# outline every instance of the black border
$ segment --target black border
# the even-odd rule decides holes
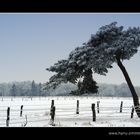
[[[7,137],[12,138],[25,139],[29,138],[29,135],[33,140],[33,138],[46,139],[60,139],[81,139],[97,139],[107,137],[111,137],[126,136],[124,137],[131,136],[140,136],[140,128],[132,127],[8,127],[10,128],[6,127],[4,128],[0,128],[1,133],[1,137],[5,138]],[[6,136],[5,134],[6,132]]]
[[[84,13],[97,13],[95,12],[102,13],[113,13],[121,13],[123,12],[128,13],[139,12],[140,8],[138,0],[134,1],[134,0],[129,1],[129,0],[120,1],[114,0],[95,0],[97,1],[92,0],[88,1],[86,0],[71,1],[48,1],[15,1],[15,2],[11,0],[11,1],[7,2],[7,1],[1,3],[0,6],[0,13],[53,13],[73,13],[77,12]],[[39,136],[39,139],[43,138],[44,139],[54,138],[56,136],[57,140],[59,138],[66,138],[64,139],[73,138],[77,138],[96,139],[100,137],[109,136],[131,136],[138,135],[137,132],[140,132],[140,127],[90,127],[92,128],[86,127],[64,127],[60,128],[56,127],[48,127],[50,128],[42,127],[30,127],[24,128],[11,127],[7,128],[0,128],[1,135],[8,137],[11,139],[13,135],[14,140],[15,139],[15,135],[19,140],[20,138],[27,139],[29,134],[32,139],[37,137],[35,135]]]
[[[139,12],[140,10],[139,5],[139,1],[137,0],[136,1],[132,0],[92,0],[79,0],[75,1],[69,0],[52,0],[48,1],[42,0],[44,1],[28,0],[20,0],[16,1],[12,0],[6,1],[2,0],[4,1],[0,4],[0,12],[22,12],[35,12],[39,13],[46,12],[53,12],[51,13],[58,12],[98,12]]]

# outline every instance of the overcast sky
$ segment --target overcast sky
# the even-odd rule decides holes
[[[140,26],[140,14],[133,14],[129,13],[125,14],[117,13],[85,13],[36,13],[15,13],[1,13],[0,16],[0,83],[5,82],[33,80],[37,82],[47,82],[52,73],[45,70],[48,67],[52,65],[59,60],[67,58],[69,53],[76,47],[81,46],[83,42],[87,42],[92,34],[96,33],[97,30],[103,25],[109,24],[114,21],[117,21],[119,26],[122,25],[126,29],[130,26]],[[120,70],[115,63],[113,69],[110,69],[107,76],[101,76],[96,74],[92,75],[97,83],[105,83],[120,84],[126,81],[125,80]],[[134,84],[140,86],[140,51],[135,56],[128,61],[124,61],[127,70]]]

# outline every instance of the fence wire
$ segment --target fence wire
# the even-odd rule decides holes
[[[9,125],[19,124],[19,126],[23,126],[23,125],[25,122],[25,117],[23,116],[27,115],[28,119],[28,123],[33,122],[37,122],[46,121],[46,122],[50,120],[50,110],[51,102],[49,102],[50,104],[46,103],[48,104],[29,105],[24,105],[22,112],[23,114],[24,115],[20,116],[20,109],[21,105],[17,106],[18,105],[12,105],[10,111],[10,121]],[[91,105],[86,103],[79,103],[79,114],[76,114],[76,103],[75,101],[75,105],[71,104],[64,104],[56,102],[55,104],[56,108],[55,119],[60,121],[60,119],[65,118],[69,119],[73,119],[86,118],[84,117],[90,118],[88,117],[92,118],[92,114]],[[132,109],[132,106],[122,106],[122,112],[120,112],[120,105],[118,106],[102,106],[103,104],[100,106],[95,108],[96,110],[96,115],[97,119],[108,118],[113,118],[111,119],[126,117],[130,118]],[[0,106],[0,126],[6,126],[7,109],[5,108],[8,106]],[[139,106],[135,106],[135,112],[136,110],[139,115],[138,108]],[[40,108],[35,108],[35,107],[39,107]],[[98,112],[99,109],[99,114]],[[56,100],[58,100],[57,98]],[[88,106],[85,106],[86,105]],[[29,107],[31,108],[28,108]],[[3,109],[4,108],[6,109]]]

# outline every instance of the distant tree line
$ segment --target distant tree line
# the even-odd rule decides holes
[[[16,82],[8,83],[1,83],[0,86],[0,96],[46,96],[47,94],[47,92],[43,90],[43,84],[41,83],[36,83],[33,79],[33,81]]]
[[[0,83],[0,96],[36,96],[70,96],[73,94],[70,94],[71,92],[76,90],[78,88],[76,85],[69,83],[65,84],[61,84],[55,89],[52,88],[47,90],[43,90],[44,84],[42,83],[37,83],[34,81],[23,81],[25,82],[20,82],[4,83]],[[129,89],[127,84],[125,83],[120,84],[120,85],[101,83],[99,83],[98,86],[99,87],[98,92],[100,94],[96,95],[90,94],[90,96],[97,96],[114,97],[130,97],[132,96]],[[135,87],[135,88],[137,92],[138,96],[140,96],[140,87]],[[83,94],[83,96],[87,95],[88,94]]]
[[[125,83],[123,83],[119,85],[111,84],[99,84],[99,96],[103,96],[114,97],[132,97],[132,95],[127,84]],[[140,95],[140,87],[139,86],[135,86],[136,91],[138,95],[139,97]]]

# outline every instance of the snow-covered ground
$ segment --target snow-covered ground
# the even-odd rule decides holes
[[[139,119],[134,111],[134,116],[135,117],[131,118],[131,113],[133,102],[132,98],[126,98],[104,97],[70,97],[66,97],[54,96],[52,97],[35,97],[31,99],[32,98],[24,97],[18,97],[14,98],[8,97],[0,98],[0,127],[6,127],[7,112],[7,108],[10,107],[10,118],[9,127],[25,127],[38,127],[140,127],[140,117]],[[52,100],[54,100],[54,105],[56,109],[54,124],[56,125],[52,126],[51,124],[50,109]],[[92,120],[92,115],[91,104],[95,102],[96,114],[96,120],[94,123]],[[79,114],[76,114],[77,99],[78,101],[79,99]],[[122,113],[120,113],[120,105],[122,100],[123,102],[123,106]],[[23,112],[21,117],[20,115],[20,109],[22,104],[23,106]],[[97,111],[97,102],[100,101],[99,104],[99,114]]]

